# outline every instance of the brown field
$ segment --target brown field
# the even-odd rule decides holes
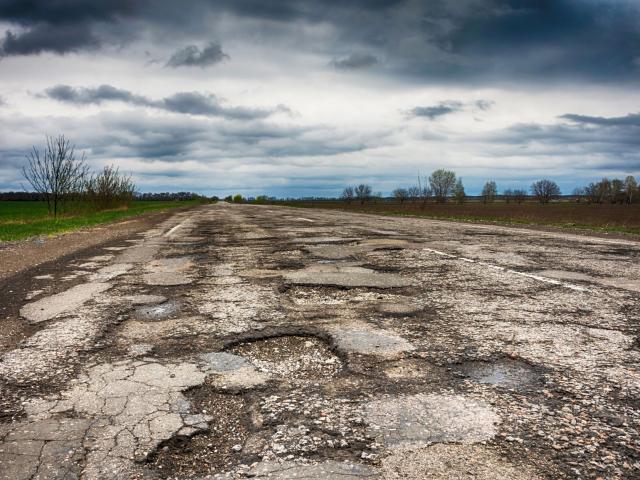
[[[358,202],[348,203],[336,200],[311,200],[282,202],[291,207],[339,209],[356,212],[390,215],[410,215],[457,220],[539,225],[635,234],[640,234],[640,204],[629,205],[593,204],[570,202],[560,202],[543,205],[538,203],[528,202],[521,204],[498,202],[487,204],[475,201],[470,201],[463,204],[448,203],[444,204],[430,203],[425,204],[408,202],[401,204],[394,200],[373,200],[362,205]]]

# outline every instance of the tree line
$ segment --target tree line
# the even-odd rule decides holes
[[[461,177],[457,177],[454,171],[442,169],[438,169],[422,179],[419,175],[417,185],[396,188],[391,195],[402,205],[406,202],[425,204],[430,201],[445,203],[450,200],[460,204],[464,203],[468,198]],[[585,200],[590,203],[632,203],[640,199],[640,190],[634,177],[628,175],[625,180],[609,180],[605,178],[600,181],[575,190],[574,197],[579,201]],[[482,189],[480,197],[483,203],[491,203],[500,197],[508,203],[515,203],[520,204],[530,198],[534,199],[544,205],[561,196],[561,191],[556,182],[548,179],[542,179],[532,183],[528,191],[522,188],[507,188],[499,196],[496,182],[492,180],[485,183]],[[357,202],[361,205],[372,199],[372,186],[363,183],[356,186],[346,186],[339,197],[347,203]]]

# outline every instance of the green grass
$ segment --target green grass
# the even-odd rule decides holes
[[[137,216],[149,212],[160,211],[174,208],[200,204],[199,200],[192,201],[134,201],[128,209],[124,209],[63,215],[55,220],[47,215],[46,205],[42,202],[36,202],[0,201],[0,241],[6,241],[19,240],[35,236],[49,235],[76,230],[85,227],[112,222],[123,218]]]

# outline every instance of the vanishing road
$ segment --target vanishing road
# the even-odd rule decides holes
[[[219,203],[177,213],[149,230],[115,239],[30,268],[1,281],[0,307],[0,479],[253,478],[291,479],[471,479],[640,478],[640,383],[638,330],[640,318],[640,242],[421,219],[380,217],[339,212]]]

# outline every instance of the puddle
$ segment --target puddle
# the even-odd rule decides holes
[[[331,378],[341,370],[342,362],[329,348],[324,342],[316,338],[301,336],[283,336],[243,343],[235,346],[230,350],[235,354],[247,359],[258,371],[277,377],[283,377],[296,380],[305,379],[322,379]]]
[[[132,315],[136,320],[147,321],[161,321],[172,317],[179,313],[181,309],[181,303],[174,300],[155,305],[147,305],[136,308]]]
[[[501,359],[494,362],[474,361],[464,363],[453,368],[456,372],[470,379],[479,383],[493,385],[506,388],[516,388],[529,386],[540,382],[540,375],[534,371],[532,367],[525,363],[520,361],[507,359]]]

